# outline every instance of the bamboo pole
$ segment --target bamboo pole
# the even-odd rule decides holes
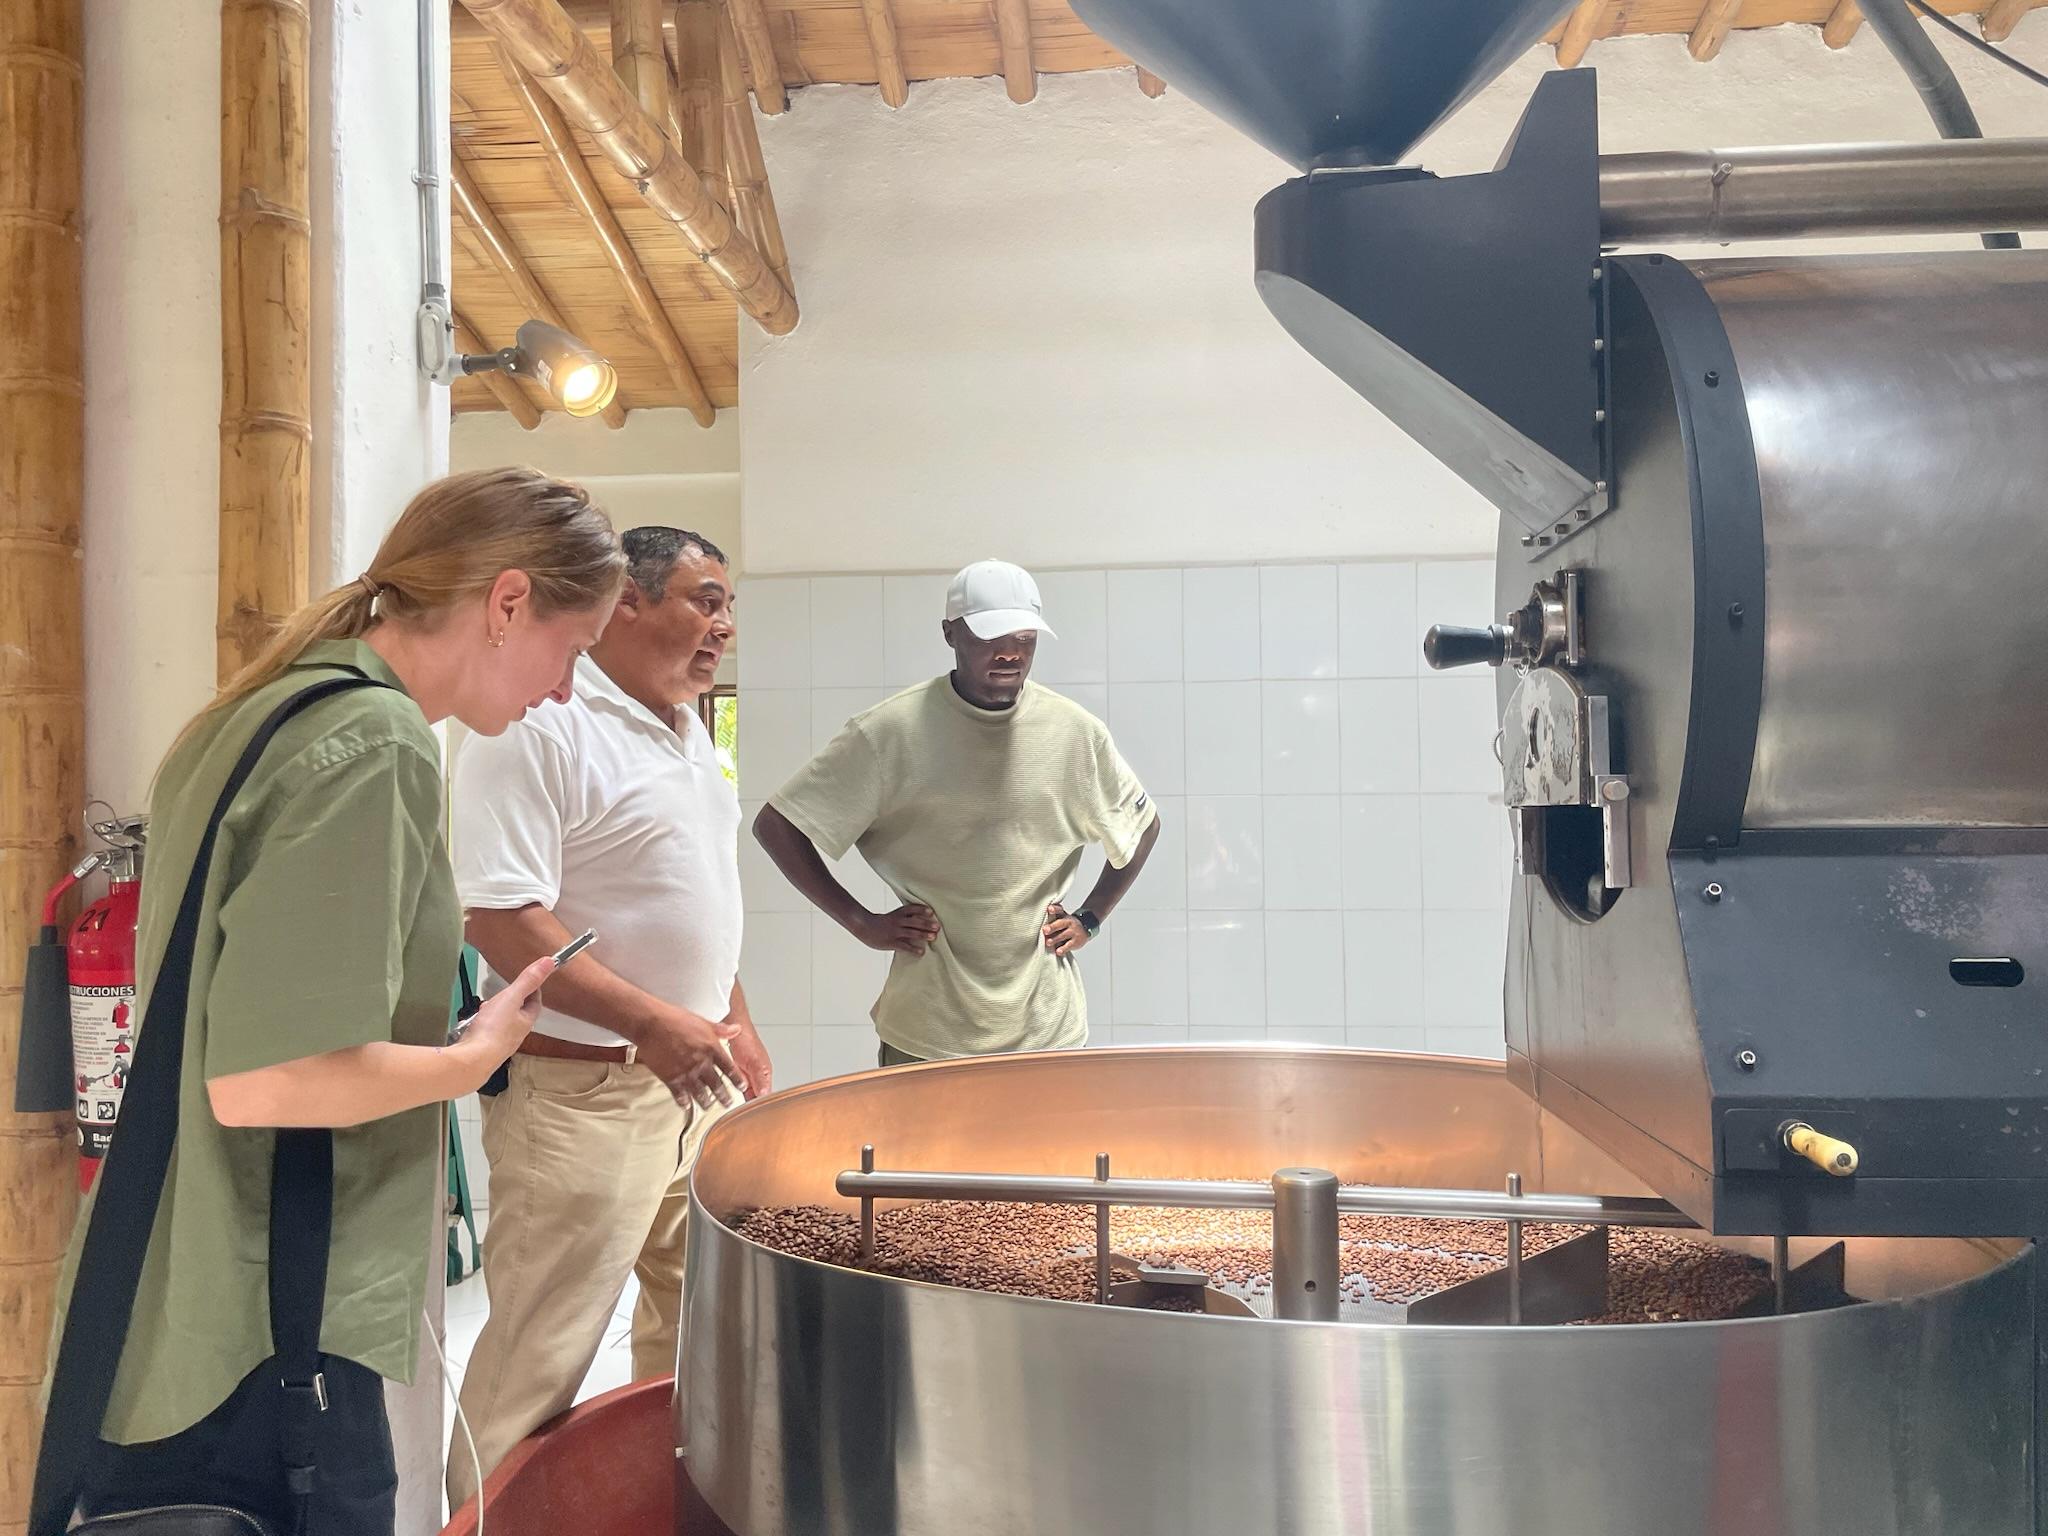
[[[708,427],[715,421],[715,409],[651,282],[577,147],[561,112],[500,47],[492,51],[504,76],[527,113],[545,153],[555,165],[626,292],[649,342],[660,356],[698,424]]]
[[[1861,27],[1864,18],[1856,0],[1839,0],[1823,25],[1822,34],[1826,46],[1838,50],[1847,46]]]
[[[1147,97],[1157,99],[1165,93],[1166,83],[1158,76],[1138,65],[1136,69],[1137,82],[1141,90]]]
[[[1708,0],[1688,40],[1689,50],[1696,61],[1708,62],[1717,56],[1738,18],[1744,0]]]
[[[728,14],[744,55],[756,98],[763,112],[774,115],[787,110],[787,96],[772,33],[759,0],[726,0]]]
[[[83,0],[18,0],[0,7],[0,316],[0,1186],[7,1194],[0,1206],[0,1536],[17,1536],[26,1523],[57,1274],[77,1210],[73,1142],[68,1116],[12,1114],[14,1068],[21,1020],[23,960],[44,895],[72,860],[83,801],[83,648],[79,551],[83,480],[82,285],[80,236]]]
[[[720,282],[735,294],[740,306],[772,334],[786,334],[798,323],[798,306],[788,287],[723,205],[707,191],[702,177],[650,116],[624,90],[556,0],[462,0],[572,122],[584,130],[655,211],[671,222]]]
[[[500,370],[491,370],[474,375],[490,392],[523,429],[530,431],[537,429],[541,420],[541,412],[516,379]],[[452,314],[455,343],[465,353],[478,354],[500,350],[487,344],[458,310]]]
[[[741,67],[740,57],[732,28],[729,24],[720,27],[720,77],[725,106],[726,173],[733,192],[728,205],[745,233],[753,241],[793,295],[789,260]]]
[[[466,226],[472,249],[485,264],[494,268],[511,289],[516,300],[530,315],[566,331],[574,331],[547,290],[541,284],[493,207],[475,185],[466,161],[458,154],[452,158],[450,183],[452,207]],[[600,415],[615,430],[624,426],[626,411],[617,397]]]
[[[217,663],[223,681],[256,656],[280,619],[304,603],[308,594],[310,493],[310,334],[309,17],[306,0],[222,0],[222,389]]]
[[[1002,66],[1008,93],[1013,102],[1022,104],[1033,100],[1037,89],[1032,47],[1032,30],[1028,0],[993,0],[999,35]]]
[[[1598,35],[1606,17],[1609,0],[1581,0],[1565,22],[1564,31],[1556,47],[1556,62],[1563,68],[1573,68],[1581,63],[1591,43]]]
[[[1981,33],[1986,41],[2001,42],[2008,38],[2024,15],[2041,4],[2044,0],[1997,0],[1984,11],[1980,19]]]
[[[862,0],[862,9],[875,59],[879,89],[886,104],[893,108],[900,108],[907,102],[908,84],[899,44],[895,19],[889,0]]]
[[[721,15],[715,0],[682,0],[674,6],[676,75],[678,83],[680,135],[677,141],[686,160],[702,172],[709,182],[708,190],[731,210],[732,204],[725,168],[724,104],[720,79],[719,38]]]
[[[657,121],[664,121],[674,110],[674,96],[671,87],[663,39],[662,0],[610,0],[610,18],[613,70],[645,111]]]

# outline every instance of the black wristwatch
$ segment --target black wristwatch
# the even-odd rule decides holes
[[[1092,910],[1084,909],[1073,914],[1076,919],[1082,926],[1085,932],[1091,939],[1096,936],[1101,926],[1101,920]]]

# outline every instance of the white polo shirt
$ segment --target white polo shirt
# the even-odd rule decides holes
[[[572,935],[594,927],[600,935],[590,954],[634,986],[717,1022],[727,1016],[742,943],[742,904],[737,861],[739,800],[719,768],[711,735],[692,711],[683,710],[673,731],[586,657],[578,661],[569,703],[545,703],[497,737],[469,736],[455,751],[452,781],[452,855],[463,908],[512,909],[535,903],[550,909]],[[558,1038],[600,1045],[622,1045],[619,1035],[586,1022],[543,1009],[535,1029]]]

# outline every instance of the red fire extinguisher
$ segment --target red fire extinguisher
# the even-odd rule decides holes
[[[99,857],[109,877],[107,893],[84,908],[71,926],[66,943],[73,1075],[79,1141],[81,1190],[89,1190],[112,1136],[132,1064],[137,1016],[136,935],[147,816],[134,816],[93,824],[92,830],[109,846]]]

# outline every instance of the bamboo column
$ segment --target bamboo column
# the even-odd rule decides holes
[[[310,324],[309,19],[306,0],[222,0],[222,384],[219,584],[217,645],[218,671],[224,681],[255,656],[280,619],[307,601],[309,571]]]
[[[82,279],[80,235],[82,0],[12,0],[0,8],[0,376],[0,1190],[0,1511],[0,1536],[14,1536],[24,1529],[36,1450],[55,1280],[77,1208],[69,1117],[11,1113],[24,957],[44,894],[72,860],[83,803],[83,648],[79,551],[83,476]]]

